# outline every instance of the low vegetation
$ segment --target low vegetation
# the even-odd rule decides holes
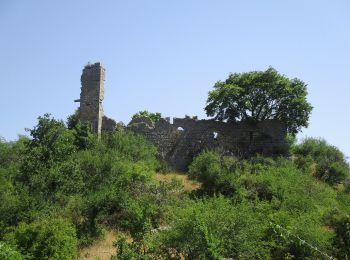
[[[258,155],[250,158],[224,157],[214,151],[205,151],[194,159],[187,174],[164,173],[164,165],[156,159],[156,149],[142,137],[121,129],[102,136],[100,140],[90,133],[88,126],[81,123],[72,115],[66,123],[45,115],[38,118],[38,124],[29,131],[30,137],[21,137],[15,142],[0,140],[0,259],[74,259],[87,255],[87,248],[93,243],[102,239],[105,234],[116,234],[112,259],[318,259],[329,258],[348,259],[350,255],[350,211],[349,166],[344,156],[338,149],[319,139],[307,139],[298,144],[292,144],[290,158],[267,158]]]

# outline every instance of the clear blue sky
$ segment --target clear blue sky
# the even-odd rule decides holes
[[[349,118],[350,88],[350,1],[289,0],[240,0],[179,0],[175,1],[155,0],[98,1],[82,0],[38,1],[0,0],[0,86],[1,90],[0,113],[0,135],[8,140],[16,139],[18,134],[24,134],[24,127],[34,127],[38,116],[48,112],[57,118],[64,119],[78,107],[72,100],[79,98],[81,70],[86,63],[100,61],[105,65],[107,74],[104,107],[105,112],[108,116],[127,123],[133,113],[142,110],[160,112],[165,116],[182,117],[186,114],[205,118],[204,107],[208,92],[217,80],[224,80],[230,72],[240,72],[265,69],[270,65],[289,77],[298,77],[308,84],[309,100],[314,107],[309,127],[299,136],[323,137],[350,156],[350,122]]]

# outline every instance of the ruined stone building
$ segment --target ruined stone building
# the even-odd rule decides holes
[[[74,101],[76,102],[80,102],[79,112],[80,114],[80,120],[83,122],[87,122],[91,124],[93,132],[94,132],[100,135],[102,130],[107,131],[112,131],[116,124],[114,120],[110,119],[104,115],[102,103],[104,98],[104,92],[105,70],[101,63],[96,63],[94,64],[88,64],[84,67],[83,72],[81,76],[81,90],[80,99]]]
[[[212,149],[219,151],[223,155],[247,156],[258,153],[264,155],[273,156],[287,153],[288,149],[288,145],[286,141],[286,127],[280,122],[276,120],[268,120],[260,122],[242,122],[228,123],[211,120],[200,120],[188,117],[183,118],[174,118],[171,124],[170,118],[162,119],[158,122],[154,123],[148,118],[139,118],[130,122],[127,129],[143,135],[157,147],[159,157],[164,160],[173,168],[180,171],[185,171],[196,155],[205,150]],[[99,134],[103,131],[112,131],[116,125],[115,121],[103,115],[102,103],[104,92],[104,88],[105,70],[99,62],[94,64],[85,66],[81,78],[80,117],[83,122],[90,122],[95,133]]]

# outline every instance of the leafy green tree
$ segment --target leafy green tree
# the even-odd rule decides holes
[[[158,122],[161,118],[161,113],[157,112],[155,113],[149,112],[145,110],[146,111],[140,111],[135,114],[132,116],[132,120],[136,120],[135,119],[144,117],[148,118],[154,123]]]
[[[32,129],[28,130],[32,138],[26,144],[26,149],[20,169],[20,173],[17,179],[18,180],[28,186],[30,190],[47,195],[51,194],[56,190],[59,183],[58,179],[60,176],[55,170],[62,163],[69,159],[76,152],[77,148],[74,144],[74,134],[66,128],[63,122],[50,117],[50,115],[46,114],[42,117],[39,117],[38,124]]]
[[[207,103],[205,110],[208,116],[213,116],[216,120],[232,122],[244,120],[251,120],[260,121],[270,119],[276,119],[281,121],[286,125],[288,132],[294,134],[301,130],[302,127],[307,127],[310,114],[312,110],[312,106],[306,100],[307,92],[306,84],[302,81],[296,78],[290,79],[285,76],[280,74],[271,67],[264,71],[256,71],[232,74],[224,81],[218,81],[214,86],[214,90],[210,91],[208,96]]]
[[[73,134],[69,131],[67,129],[62,121],[51,118],[49,114],[45,114],[45,115],[38,118],[38,124],[32,129],[28,129],[29,132],[32,138],[29,142],[28,148],[30,153],[35,153],[39,152],[39,160],[46,164],[50,164],[64,161],[72,154],[76,151],[76,149],[73,144],[74,140]]]

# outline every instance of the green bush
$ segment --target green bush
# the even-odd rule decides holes
[[[26,197],[20,197],[9,177],[7,173],[9,173],[4,169],[0,168],[0,202],[1,200],[0,207],[0,239],[4,235],[5,227],[17,224],[20,216],[20,211],[24,209],[22,207],[25,202]]]
[[[235,160],[231,160],[227,157],[222,159],[219,154],[213,151],[205,151],[196,157],[195,157],[193,161],[189,167],[189,177],[198,181],[202,183],[202,189],[205,193],[210,194],[221,193],[227,195],[233,194],[235,190],[235,186],[233,180],[233,176],[229,170],[234,166],[236,162]]]
[[[336,257],[339,259],[349,259],[350,257],[350,217],[349,215],[341,214],[337,213],[339,214],[333,215],[331,221],[331,225],[334,229],[336,234],[333,241],[333,245]]]
[[[145,246],[140,248],[146,248],[145,256],[152,258],[161,256],[165,259],[173,258],[176,259],[221,259],[225,258],[242,259],[265,259],[269,258],[269,246],[264,240],[265,232],[268,226],[267,221],[256,206],[252,203],[248,203],[235,205],[232,201],[221,196],[217,197],[184,202],[173,210],[173,215],[167,226],[154,233],[149,235],[145,240]],[[134,244],[133,249],[137,248]]]
[[[271,257],[278,259],[290,256],[298,258],[309,258],[320,257],[320,253],[308,245],[313,245],[323,252],[328,253],[332,252],[332,241],[335,234],[332,229],[327,229],[323,226],[328,225],[323,218],[337,207],[344,208],[337,200],[337,192],[324,184],[316,181],[308,174],[302,173],[291,160],[280,158],[274,160],[260,156],[240,161],[233,159],[221,158],[216,152],[205,152],[194,159],[190,169],[191,176],[204,182],[202,187],[209,196],[216,192],[224,194],[220,180],[223,175],[233,189],[230,195],[237,204],[235,206],[247,204],[251,201],[260,205],[267,205],[261,213],[270,222],[285,228],[285,234],[274,233],[272,228],[266,228],[266,236],[264,241],[271,247]],[[309,243],[301,244],[302,239]],[[288,238],[287,234],[291,234]]]
[[[92,147],[96,144],[97,138],[92,132],[92,128],[90,124],[86,122],[82,123],[79,118],[79,109],[77,109],[74,114],[70,115],[67,119],[67,128],[72,131],[75,138],[74,142],[75,146],[79,149],[87,149]]]
[[[8,174],[8,178],[12,178],[18,173],[19,167],[21,163],[23,160],[26,148],[26,145],[28,141],[28,138],[21,135],[17,141],[7,142],[4,140],[0,138],[0,168],[3,168],[7,170]]]
[[[25,258],[15,249],[11,246],[5,243],[0,241],[0,259],[5,260],[21,260]]]
[[[152,259],[142,254],[142,249],[138,246],[141,244],[134,242],[128,243],[126,237],[121,235],[118,238],[114,243],[114,245],[116,249],[116,255],[112,256],[110,260],[119,260],[140,259]]]
[[[132,116],[132,120],[133,120],[144,117],[149,118],[153,123],[157,123],[161,118],[161,113],[156,112],[156,113],[149,112],[145,110],[146,111],[140,111],[135,114]]]
[[[88,131],[79,128],[79,121],[70,120],[69,126],[46,115],[39,118],[38,125],[31,130],[31,139],[21,138],[15,142],[0,141],[0,224],[0,238],[7,251],[19,251],[25,259],[75,259],[77,245],[82,246],[88,245],[101,235],[106,227],[124,231],[132,238],[132,242],[121,236],[116,243],[117,252],[116,259],[148,259],[171,258],[219,259],[225,257],[244,259],[315,259],[323,257],[327,254],[342,259],[349,256],[349,233],[350,195],[344,192],[349,184],[348,167],[343,155],[335,148],[318,141],[293,146],[293,160],[285,158],[269,158],[257,156],[246,159],[224,156],[212,151],[206,151],[196,157],[190,167],[189,176],[202,184],[200,190],[189,194],[183,190],[179,181],[160,183],[153,179],[155,170],[161,167],[156,158],[156,148],[140,136],[122,129],[109,134],[105,134],[99,139]],[[343,183],[336,189],[316,179],[312,175],[333,184]]]
[[[303,165],[306,157],[310,162],[311,158],[315,164],[315,176],[319,179],[324,181],[332,185],[343,183],[350,178],[350,170],[349,165],[346,160],[345,156],[339,149],[334,146],[328,144],[325,140],[321,139],[310,138],[306,138],[302,143],[292,146],[292,152],[296,157],[296,161],[295,159],[297,165]]]
[[[6,235],[6,240],[11,244],[16,245],[23,254],[29,259],[72,259],[77,255],[77,241],[74,227],[70,223],[63,219],[59,218],[50,218],[46,219],[38,220],[30,224],[22,223],[17,226],[12,232]]]
[[[0,198],[9,203],[0,205],[1,226],[0,238],[3,234],[6,227],[17,225],[20,221],[29,223],[52,213],[63,216],[69,220],[75,225],[80,244],[86,245],[102,234],[103,226],[108,225],[119,228],[129,229],[132,234],[136,236],[141,236],[158,215],[155,196],[146,194],[150,191],[144,187],[149,187],[155,169],[159,166],[156,156],[156,149],[141,136],[125,131],[117,131],[102,136],[101,140],[93,139],[93,145],[86,145],[78,144],[85,135],[77,132],[80,123],[70,118],[68,129],[63,122],[53,119],[47,114],[39,118],[38,123],[34,128],[29,130],[32,138],[24,140],[17,169],[10,179],[9,170],[0,168],[0,180],[5,179],[0,184]],[[12,144],[1,142],[0,149],[8,151],[3,155],[4,167],[8,165],[9,158],[14,154],[16,143]]]
[[[116,131],[111,134],[103,136],[103,144],[105,145],[105,149],[118,152],[120,156],[135,162],[142,160],[149,162],[151,162],[151,166],[153,167],[157,166],[156,155],[157,151],[155,146],[151,145],[151,143],[144,138],[144,136],[136,134],[132,132],[126,131]]]

